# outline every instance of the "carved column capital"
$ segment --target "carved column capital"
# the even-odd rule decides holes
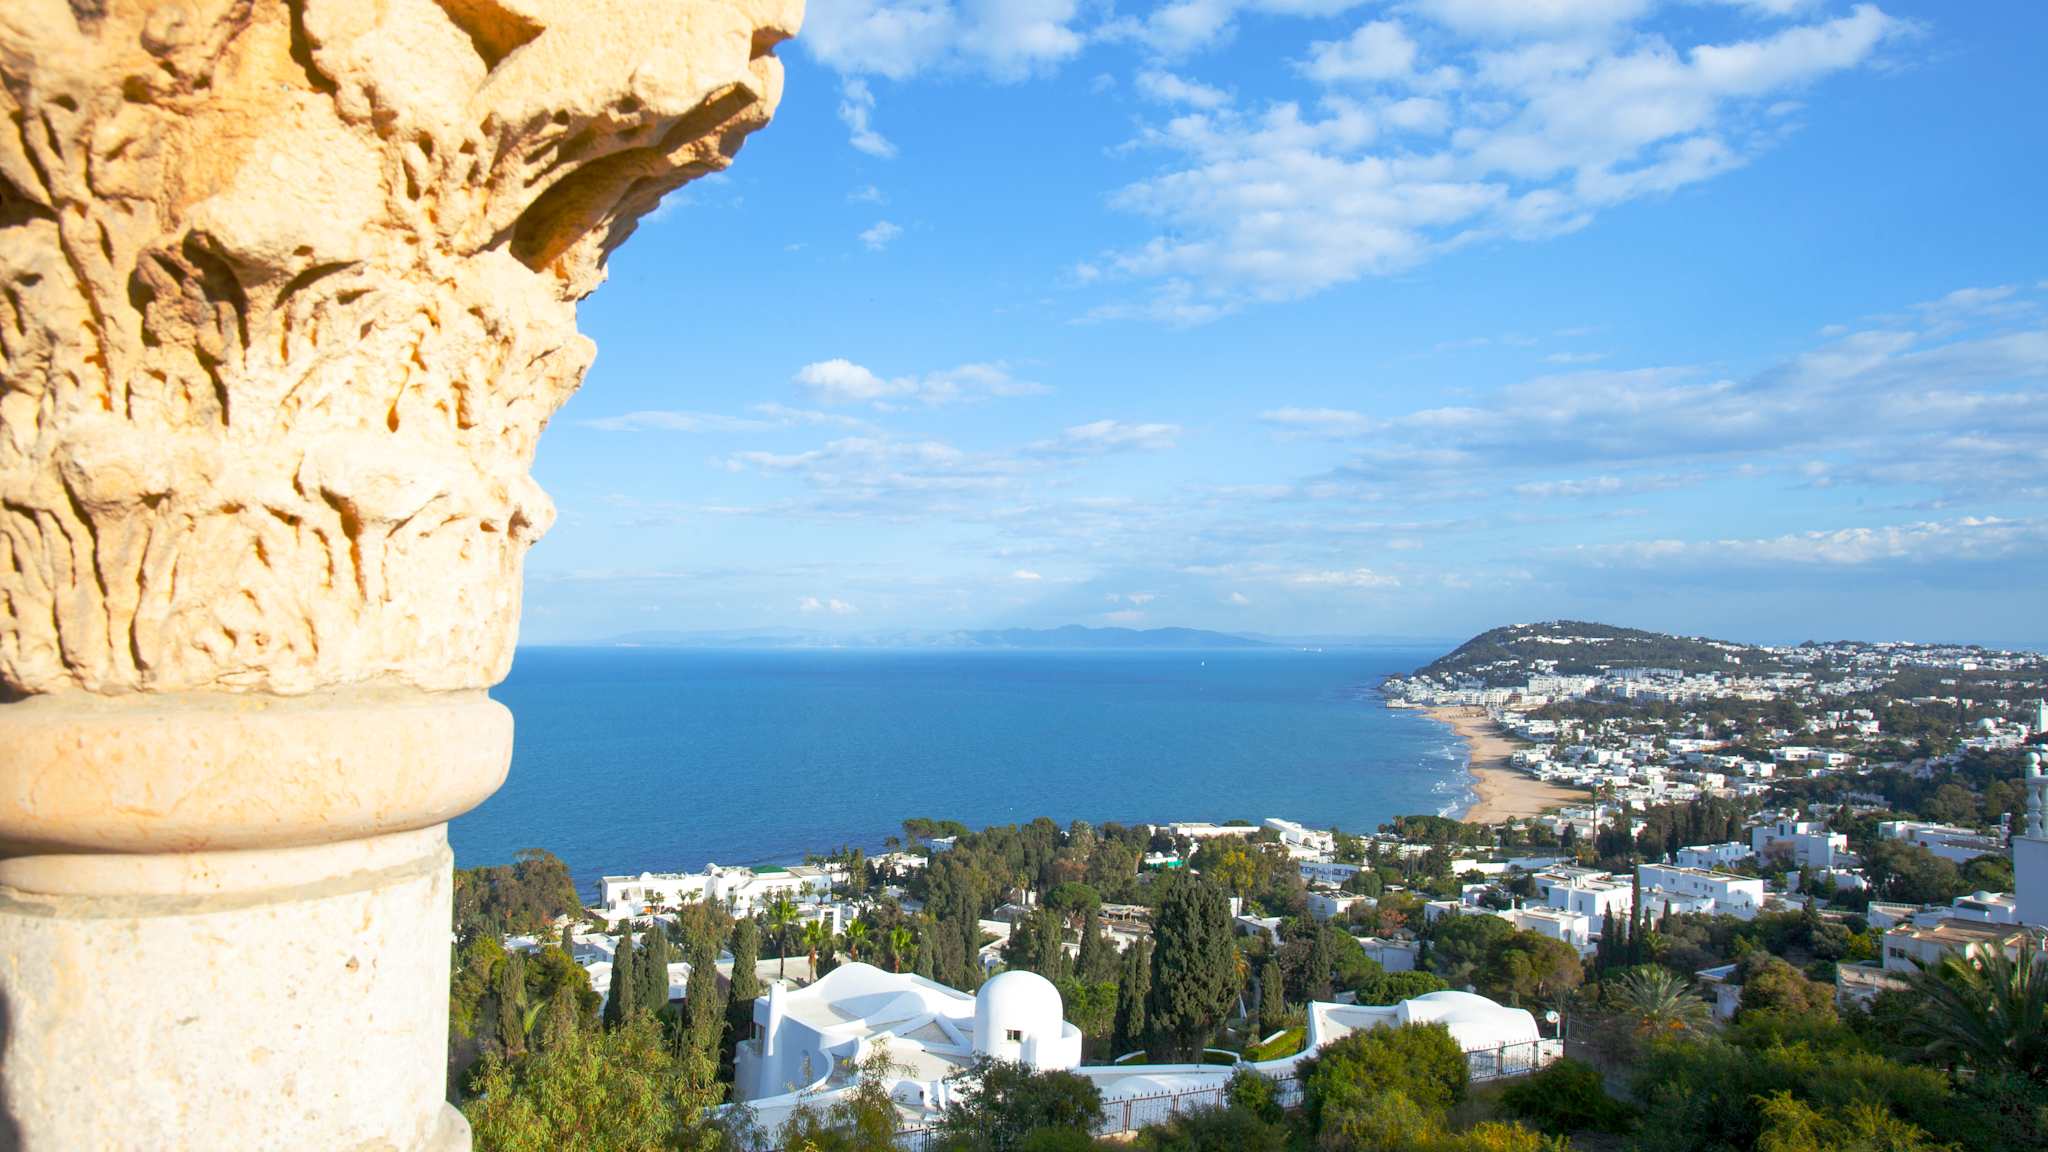
[[[17,0],[0,10],[0,567],[0,689],[16,694],[217,691],[295,694],[372,681],[441,690],[485,687],[503,677],[516,635],[522,556],[554,514],[528,473],[539,432],[583,377],[594,347],[575,331],[575,303],[601,282],[605,257],[673,187],[726,166],[746,135],[767,122],[781,91],[773,46],[794,32],[802,7],[794,0],[125,0]]]

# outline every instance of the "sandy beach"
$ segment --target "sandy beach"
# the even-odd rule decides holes
[[[1479,708],[1434,707],[1425,710],[1425,714],[1449,726],[1468,743],[1476,802],[1458,818],[1468,823],[1494,823],[1513,818],[1531,817],[1553,808],[1589,798],[1590,792],[1548,783],[1509,766],[1509,758],[1516,746]]]

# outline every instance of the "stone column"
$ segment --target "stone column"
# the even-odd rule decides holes
[[[797,0],[10,0],[0,4],[0,899],[0,1149],[464,1149],[468,1128],[443,1101],[450,913],[447,822],[495,790],[510,760],[512,717],[484,694],[507,670],[516,636],[522,556],[553,515],[528,472],[539,431],[580,381],[594,350],[575,330],[575,303],[601,282],[605,257],[667,191],[722,167],[774,110],[782,77],[771,50],[797,28]]]

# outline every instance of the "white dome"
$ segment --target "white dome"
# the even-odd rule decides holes
[[[1052,1042],[1060,1038],[1064,1026],[1062,997],[1055,986],[1043,976],[1023,969],[1002,972],[985,983],[976,995],[974,1048],[977,1053],[1014,1061],[1023,1059],[1031,1041]]]

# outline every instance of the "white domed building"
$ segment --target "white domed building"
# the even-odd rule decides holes
[[[975,1054],[1023,1064],[1036,1070],[1073,1069],[1081,1063],[1083,1036],[1077,1027],[1063,1019],[1063,1001],[1057,988],[1043,976],[1025,970],[1004,971],[986,982],[976,995],[973,1036]]]
[[[999,973],[972,996],[912,974],[888,973],[864,963],[846,963],[805,988],[789,990],[777,982],[755,1003],[754,1030],[737,1045],[735,1098],[753,1108],[757,1123],[772,1131],[800,1102],[822,1110],[856,1083],[859,1063],[883,1044],[899,1070],[888,1081],[890,1092],[910,1123],[942,1110],[953,1087],[946,1081],[986,1057],[1021,1064],[1038,1071],[1075,1069],[1082,1062],[1083,1034],[1066,1019],[1058,988],[1039,974],[1018,970]]]

